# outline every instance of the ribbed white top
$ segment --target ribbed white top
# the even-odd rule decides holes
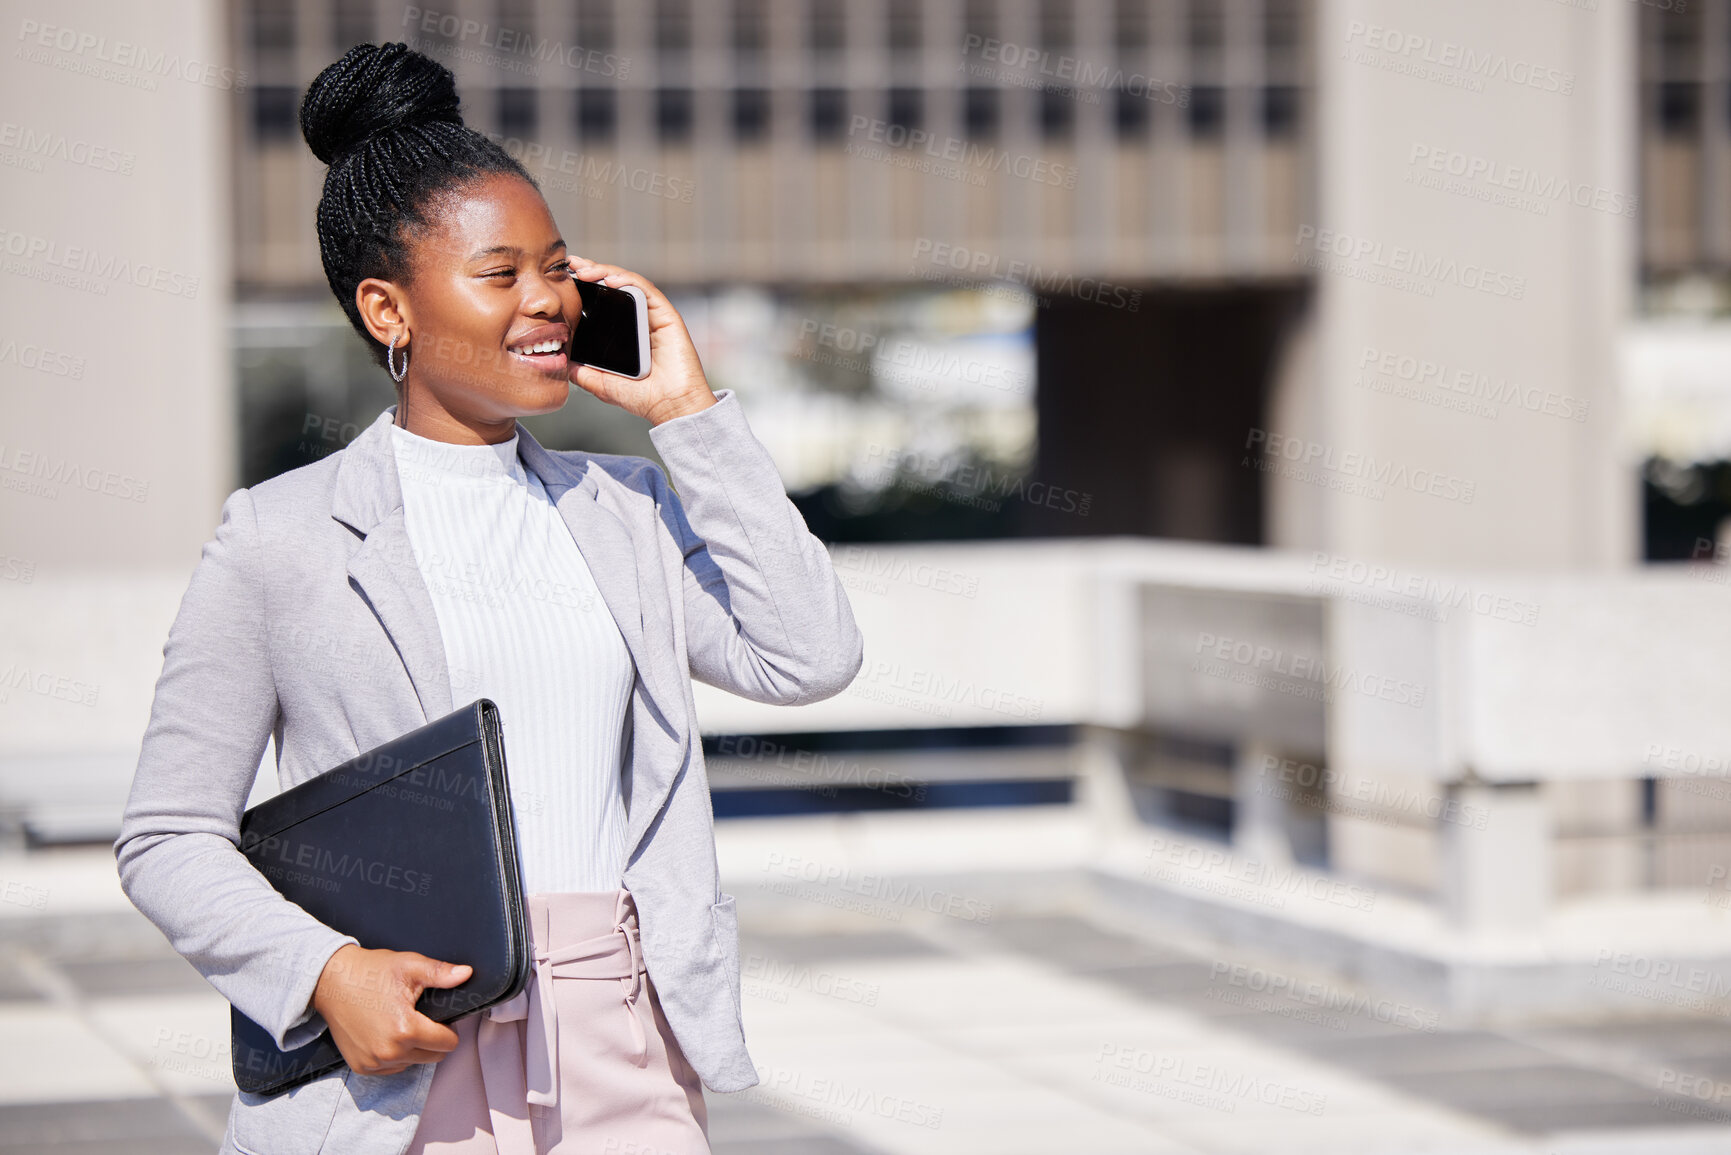
[[[573,536],[540,483],[518,458],[519,435],[493,445],[459,445],[431,439],[391,426],[409,539],[435,609],[450,669],[452,698],[459,706],[484,695],[497,703],[503,721],[508,775],[517,824],[526,892],[613,891],[621,884],[626,823],[622,786],[635,664]]]

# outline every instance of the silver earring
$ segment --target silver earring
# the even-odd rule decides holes
[[[408,365],[408,350],[405,345],[403,367],[399,374],[394,363],[394,350],[399,337],[392,335],[387,350],[387,366],[394,380],[400,383],[406,376]]]

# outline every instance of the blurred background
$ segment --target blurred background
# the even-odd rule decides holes
[[[717,388],[733,388],[811,530],[827,544],[866,638],[866,664],[849,690],[812,706],[770,708],[697,685],[725,889],[739,897],[744,1014],[761,1085],[708,1100],[717,1152],[1711,1152],[1731,1147],[1731,258],[1731,0],[433,0],[0,0],[0,747],[0,1153],[212,1150],[231,1102],[226,1005],[119,893],[112,852],[170,622],[227,494],[339,451],[395,398],[330,296],[312,226],[324,170],[300,139],[296,109],[307,82],[354,43],[403,40],[456,72],[466,117],[531,169],[575,253],[639,270],[670,292]],[[644,422],[576,390],[565,409],[523,422],[548,447],[655,456]],[[268,749],[253,801],[278,788]]]

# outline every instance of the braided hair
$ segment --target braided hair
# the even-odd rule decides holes
[[[302,133],[313,154],[329,166],[315,217],[321,260],[332,292],[381,367],[385,367],[387,346],[369,334],[355,300],[359,282],[371,276],[407,285],[411,278],[411,243],[414,233],[428,227],[438,200],[476,179],[492,173],[512,173],[539,187],[526,169],[493,140],[463,124],[453,74],[439,62],[398,42],[380,45],[358,44],[320,73],[309,86],[298,109]]]

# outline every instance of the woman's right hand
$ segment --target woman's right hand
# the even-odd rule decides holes
[[[328,958],[312,998],[313,1009],[322,1015],[348,1067],[364,1075],[396,1074],[414,1063],[438,1061],[458,1046],[457,1032],[417,1011],[416,1002],[425,987],[452,988],[472,976],[470,965],[446,963],[418,953],[367,949],[349,942]]]

